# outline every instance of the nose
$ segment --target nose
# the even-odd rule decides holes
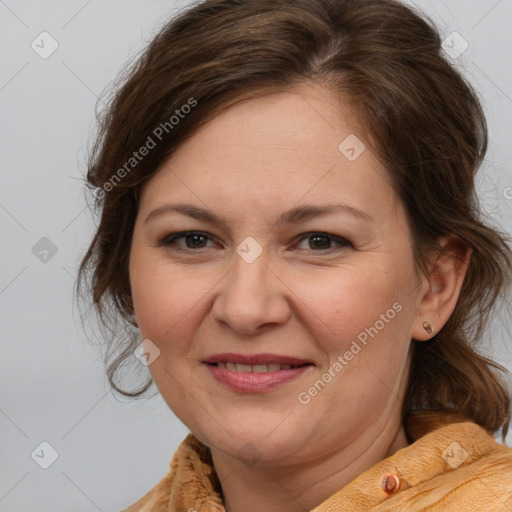
[[[276,271],[270,268],[268,260],[264,251],[256,260],[249,263],[236,253],[233,256],[232,267],[219,284],[219,289],[212,308],[212,315],[215,321],[228,326],[239,334],[251,335],[258,334],[264,326],[275,325],[283,325],[289,319],[291,312],[289,301],[290,295],[289,289]]]

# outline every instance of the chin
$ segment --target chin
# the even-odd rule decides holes
[[[270,421],[264,426],[260,417],[251,422],[245,419],[244,423],[224,429],[217,425],[205,425],[199,428],[189,428],[200,441],[211,449],[216,450],[241,460],[249,466],[257,461],[261,463],[266,462],[276,462],[296,456],[298,450],[307,442],[295,434],[284,429],[278,433],[279,428],[273,432],[269,427]]]

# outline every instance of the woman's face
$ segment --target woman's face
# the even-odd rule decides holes
[[[424,286],[415,273],[406,214],[390,184],[385,170],[367,146],[365,150],[353,127],[350,109],[338,107],[329,93],[319,86],[305,86],[296,92],[283,92],[240,102],[218,115],[181,146],[143,188],[130,257],[130,279],[137,322],[153,361],[149,367],[156,385],[170,408],[200,440],[215,450],[243,458],[255,458],[271,464],[312,460],[351,445],[360,453],[374,441],[390,442],[382,432],[398,431],[408,368],[408,351]]]

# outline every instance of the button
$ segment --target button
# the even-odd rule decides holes
[[[386,493],[391,494],[395,493],[396,492],[400,489],[400,484],[401,484],[400,480],[398,476],[394,474],[387,474],[382,480],[382,488]]]

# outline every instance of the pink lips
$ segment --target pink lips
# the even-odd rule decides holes
[[[255,393],[269,391],[285,383],[297,378],[309,369],[313,365],[310,361],[293,357],[274,354],[259,354],[247,355],[231,353],[223,353],[208,357],[203,362],[207,368],[218,382],[234,391],[248,392]],[[243,365],[284,365],[299,366],[296,368],[282,369],[271,371],[265,371],[259,372],[249,371],[239,372],[229,368],[216,366],[215,363],[233,363]]]

